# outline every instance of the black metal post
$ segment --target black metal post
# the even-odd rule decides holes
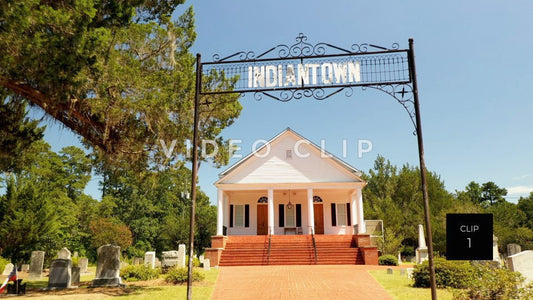
[[[418,143],[420,168],[423,196],[426,231],[428,251],[428,257],[430,273],[430,279],[431,295],[433,300],[437,300],[436,287],[435,272],[433,252],[433,247],[432,230],[431,225],[429,203],[426,168],[425,163],[421,121],[417,85],[416,71],[414,55],[414,41],[411,37],[409,40],[409,49],[410,73],[412,77],[414,103],[416,123],[416,131]]]
[[[190,227],[189,242],[188,274],[187,291],[187,299],[192,300],[193,264],[195,221],[196,199],[196,189],[198,165],[198,150],[197,152],[198,144],[199,110],[199,101],[201,89],[201,55],[197,53],[196,72],[196,81],[194,105],[194,123],[192,149],[192,168],[191,191]]]

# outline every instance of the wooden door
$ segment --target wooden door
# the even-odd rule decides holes
[[[315,234],[324,234],[324,219],[323,208],[323,204],[315,204],[317,203],[313,204],[314,210],[314,222]]]
[[[268,205],[257,205],[257,235],[267,235],[268,233]]]

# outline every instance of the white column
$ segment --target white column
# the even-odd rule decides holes
[[[274,199],[273,190],[274,189],[270,188],[268,190],[268,223],[269,233],[273,235],[274,233]]]
[[[226,227],[228,232],[225,234],[229,235],[229,231],[230,225],[229,223],[230,219],[230,215],[229,198],[227,194],[225,193],[224,192],[223,207],[223,226],[225,226]]]
[[[217,235],[223,235],[223,224],[224,216],[223,211],[224,205],[223,207],[224,201],[224,194],[223,190],[219,189],[218,188],[217,201]]]
[[[358,233],[361,234],[366,233],[366,226],[365,226],[363,210],[362,193],[361,188],[356,189],[356,199],[357,209],[358,229]]]
[[[358,216],[357,196],[356,192],[355,192],[351,194],[350,208],[351,222],[352,226],[355,226],[357,223],[358,225]],[[356,234],[359,232],[354,232],[352,233]]]
[[[314,227],[314,213],[313,190],[312,188],[308,188],[307,190],[308,210],[308,218],[309,230],[310,230],[309,234],[315,233],[314,232],[315,228]]]

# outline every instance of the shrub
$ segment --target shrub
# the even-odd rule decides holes
[[[476,274],[470,285],[466,289],[454,291],[454,299],[463,300],[471,299],[480,300],[503,299],[533,299],[533,284],[524,285],[524,279],[520,273],[509,271],[511,270],[491,266],[488,264],[476,265]]]
[[[73,257],[71,258],[72,266],[74,267],[78,267],[79,261],[79,257]]]
[[[193,267],[197,267],[196,268],[200,267],[200,262],[198,258],[199,257],[193,256]],[[188,261],[189,257],[190,256],[186,255],[186,264],[188,264]]]
[[[379,265],[388,265],[397,266],[398,264],[398,258],[393,255],[383,255],[378,258]]]
[[[10,264],[10,260],[0,257],[0,271],[3,271],[5,267],[9,262]]]
[[[459,261],[449,261],[443,258],[436,258],[434,259],[436,283],[437,287],[442,288],[448,287],[461,289],[469,287],[475,275],[476,269],[469,262]],[[414,287],[430,287],[429,272],[429,264],[427,260],[422,263],[415,266],[413,274],[414,283],[413,284]]]
[[[168,273],[165,277],[165,281],[169,283],[178,284],[184,283],[187,282],[188,273],[188,269],[186,268],[172,268],[174,269],[170,269]],[[196,269],[193,269],[193,281],[201,281],[206,277]]]
[[[140,280],[143,281],[158,278],[160,273],[160,269],[152,269],[147,266],[141,265],[128,265],[120,270],[120,275],[124,280],[129,281],[136,281]]]

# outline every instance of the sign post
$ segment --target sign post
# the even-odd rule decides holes
[[[433,245],[422,132],[416,74],[413,39],[409,39],[409,49],[400,49],[397,43],[388,48],[370,44],[353,44],[349,49],[326,43],[311,44],[307,42],[307,37],[301,33],[296,37],[296,43],[291,45],[280,44],[258,54],[252,51],[242,51],[223,57],[215,53],[213,61],[202,63],[198,53],[197,64],[194,137],[193,142],[193,174],[191,190],[192,199],[191,208],[191,221],[188,290],[188,299],[192,299],[192,251],[194,235],[194,216],[197,158],[197,151],[199,96],[233,93],[245,94],[253,92],[255,100],[261,100],[265,97],[284,102],[305,97],[312,97],[320,101],[342,92],[347,97],[352,96],[355,88],[365,90],[370,88],[382,91],[393,97],[407,112],[415,129],[414,134],[417,136],[422,187],[430,272],[430,280],[432,299],[437,299],[433,255]],[[204,84],[203,77],[209,78],[216,76],[234,79],[234,84],[230,87],[223,85]]]

